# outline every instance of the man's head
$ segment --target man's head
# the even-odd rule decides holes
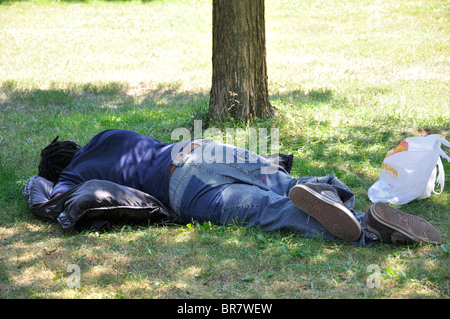
[[[80,149],[80,146],[74,142],[70,141],[58,141],[59,135],[50,144],[41,151],[41,159],[38,171],[38,175],[52,181],[56,182],[58,179],[60,174],[71,161],[76,152]]]

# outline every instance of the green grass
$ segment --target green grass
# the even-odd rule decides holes
[[[434,224],[443,235],[444,245],[378,246],[360,249],[351,245],[233,226],[204,225],[119,226],[109,233],[63,231],[59,225],[45,223],[35,219],[28,210],[22,191],[26,180],[37,172],[39,153],[56,135],[84,144],[97,132],[110,128],[127,128],[170,142],[172,130],[183,126],[193,131],[194,119],[201,119],[206,130],[211,74],[211,1],[180,0],[154,1],[0,1],[0,298],[449,298],[449,164],[444,164],[447,174],[444,194],[402,206],[402,210],[421,216]],[[381,163],[386,153],[405,137],[436,133],[450,140],[450,20],[447,1],[355,1],[266,1],[267,55],[271,104],[279,109],[280,116],[269,120],[254,120],[247,124],[232,119],[216,125],[220,129],[280,128],[281,152],[295,154],[292,176],[335,174],[357,194],[356,210],[365,211],[368,207],[367,189],[377,180]],[[368,265],[380,266],[381,288],[367,288]],[[67,266],[77,264],[81,270],[81,288],[69,288]]]

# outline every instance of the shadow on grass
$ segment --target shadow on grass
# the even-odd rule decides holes
[[[1,95],[0,104],[2,111],[0,117],[0,151],[2,176],[7,180],[15,179],[16,174],[29,175],[37,165],[40,149],[44,148],[57,134],[62,139],[70,139],[82,144],[86,143],[97,133],[103,130],[113,128],[130,129],[167,142],[173,142],[171,134],[175,128],[183,127],[193,132],[195,120],[203,120],[203,129],[208,128],[208,113],[209,93],[204,91],[197,92],[183,91],[180,83],[163,83],[150,86],[144,84],[130,87],[128,83],[116,82],[74,84],[62,88],[52,84],[48,89],[34,88],[24,88],[14,81],[4,81],[0,86]],[[277,119],[255,121],[259,126],[278,126],[284,151],[297,153],[294,163],[293,173],[299,176],[337,174],[344,175],[344,183],[363,192],[376,180],[370,170],[378,170],[387,151],[412,133],[402,130],[402,117],[373,112],[369,114],[372,118],[353,121],[359,114],[355,107],[350,105],[346,97],[338,96],[330,89],[320,89],[307,92],[299,90],[273,94],[269,99],[288,106]],[[319,119],[314,116],[315,111],[320,112],[323,106],[337,114],[348,115],[350,124],[337,125],[323,113]],[[289,107],[307,115],[297,121],[302,128],[289,132],[290,128],[284,125],[290,112]],[[428,133],[438,133],[444,129],[437,121],[432,125],[418,129]],[[247,127],[247,123],[236,122],[224,123],[230,127]]]
[[[151,86],[144,84],[130,87],[128,83],[116,82],[74,84],[63,88],[51,84],[49,89],[33,88],[23,88],[13,81],[4,81],[0,87],[1,96],[0,105],[2,109],[0,127],[3,133],[0,137],[0,148],[6,172],[18,166],[16,158],[20,158],[27,166],[35,166],[40,150],[44,147],[57,135],[62,139],[70,139],[82,144],[86,143],[97,133],[103,130],[113,128],[129,129],[168,142],[173,142],[171,134],[175,128],[184,127],[193,133],[195,120],[203,120],[203,129],[208,128],[208,113],[209,93],[182,91],[180,83],[163,83]],[[361,121],[350,121],[350,124],[337,126],[324,114],[320,120],[314,117],[314,110],[320,111],[323,105],[343,115],[348,114],[349,118],[360,116],[344,97],[338,96],[328,88],[306,92],[301,90],[273,94],[270,99],[306,114],[298,123],[313,133],[307,134],[301,128],[290,133],[289,127],[285,128],[285,117],[290,115],[288,110],[277,119],[268,121],[258,120],[257,125],[267,126],[272,125],[278,126],[285,152],[295,152],[300,149],[294,163],[294,173],[301,176],[343,173],[357,177],[343,181],[351,187],[359,187],[366,190],[375,180],[366,169],[378,170],[387,151],[396,146],[398,142],[407,137],[410,133],[397,129],[402,126],[402,117],[389,117],[384,114],[371,113],[372,118]],[[422,129],[427,132],[439,132],[443,128],[437,124]],[[230,127],[241,127],[246,128],[248,124],[235,121],[224,123]],[[30,154],[35,160],[30,163]],[[23,141],[18,143],[12,141]]]
[[[4,97],[0,101],[0,105],[5,112],[3,125],[11,128],[10,132],[14,133],[14,127],[19,123],[14,123],[18,116],[22,121],[28,121],[27,129],[32,133],[46,129],[65,135],[69,132],[73,132],[72,136],[76,136],[80,133],[93,132],[110,128],[125,128],[143,133],[167,141],[167,133],[178,127],[185,127],[192,128],[194,119],[207,119],[208,96],[207,92],[189,92],[181,91],[177,83],[161,84],[152,87],[143,85],[130,88],[126,83],[115,82],[101,83],[88,83],[69,86],[64,88],[52,87],[48,89],[32,88],[18,88],[14,81],[5,81],[0,88]],[[20,135],[26,136],[27,130]]]
[[[328,171],[337,170],[342,163],[376,165],[380,165],[387,152],[396,146],[402,140],[412,135],[445,134],[448,130],[446,123],[434,122],[425,126],[412,127],[416,122],[409,124],[401,114],[391,114],[380,109],[380,111],[372,110],[362,112],[358,109],[368,110],[370,109],[349,102],[346,97],[339,96],[329,89],[307,91],[297,90],[272,95],[271,99],[286,105],[289,113],[291,108],[295,114],[300,114],[300,120],[295,119],[300,127],[293,127],[293,133],[286,132],[285,144],[310,151],[305,159],[309,163],[328,163]],[[333,113],[329,117],[324,109]],[[316,116],[315,111],[321,115]],[[280,120],[281,126],[284,120]]]
[[[144,84],[130,87],[128,83],[116,82],[74,84],[63,88],[51,84],[49,89],[33,88],[23,88],[13,81],[4,81],[0,87],[1,96],[0,105],[2,109],[0,127],[3,133],[0,137],[0,149],[3,157],[17,157],[25,159],[27,153],[37,157],[40,149],[46,146],[55,136],[60,135],[61,139],[71,139],[83,144],[100,131],[112,128],[130,129],[167,142],[173,142],[171,134],[175,128],[183,127],[194,132],[194,120],[203,120],[203,129],[208,128],[208,113],[209,93],[204,91],[195,92],[183,91],[180,83],[164,83],[151,86]],[[360,115],[354,106],[350,106],[345,97],[338,96],[328,88],[307,92],[300,90],[273,94],[269,99],[287,105],[286,110],[276,119],[254,121],[257,125],[266,126],[274,125],[279,127],[285,152],[294,152],[302,148],[304,155],[300,152],[294,164],[294,170],[303,176],[331,174],[341,171],[351,171],[367,181],[365,187],[375,180],[365,172],[365,168],[378,169],[387,151],[395,146],[403,139],[409,136],[410,132],[400,130],[403,124],[401,116],[391,116],[374,112],[370,113],[371,119],[353,120]],[[324,113],[319,120],[314,115],[315,110],[320,111],[323,106],[342,116],[348,115],[350,124],[332,124],[332,120]],[[298,120],[299,129],[289,132],[290,128],[285,126],[285,118],[290,116],[289,107],[307,115]],[[425,132],[437,133],[444,129],[437,123],[420,129]],[[248,127],[247,123],[225,122],[230,127]],[[12,141],[24,141],[18,143]]]
[[[446,288],[445,254],[436,247],[433,251],[433,257],[420,253],[416,254],[414,247],[380,245],[367,249],[316,239],[306,239],[296,236],[234,226],[195,225],[189,226],[172,226],[160,227],[148,226],[118,227],[110,234],[101,234],[94,236],[88,232],[77,233],[48,227],[43,231],[24,230],[2,238],[3,262],[0,266],[0,297],[7,298],[48,297],[68,294],[76,298],[87,298],[89,293],[117,298],[326,298],[403,297],[431,296],[428,291],[417,292],[410,288],[411,284],[433,287],[432,297],[444,297]],[[67,286],[69,279],[68,266],[74,264],[80,267],[80,289],[71,291]],[[376,289],[367,289],[367,281],[373,273],[368,271],[369,264],[379,266],[382,287]],[[401,265],[401,271],[393,270],[396,264]],[[18,281],[17,271],[24,273]],[[46,248],[44,242],[53,244]]]

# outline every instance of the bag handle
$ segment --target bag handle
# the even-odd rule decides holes
[[[441,144],[447,147],[450,147],[450,142],[446,141],[444,138],[440,137],[439,136],[438,141],[441,143],[436,143],[437,147],[437,151],[441,157],[442,157],[448,161],[446,162],[450,162],[450,157],[441,149],[440,144]]]
[[[438,170],[438,175],[436,180],[436,184],[441,187],[440,188],[440,192],[436,192],[433,188],[433,193],[437,194],[441,194],[443,192],[445,181],[445,174],[442,161],[440,157],[441,157],[447,160],[447,162],[450,162],[450,157],[444,152],[440,146],[440,144],[438,144],[439,146],[437,150],[439,155],[437,164]],[[447,147],[450,147],[450,142],[446,141],[443,137],[439,137],[438,141],[443,145]]]
[[[440,157],[439,156],[437,164],[438,170],[438,176],[437,176],[435,184],[436,184],[441,187],[439,192],[436,192],[434,188],[433,189],[433,193],[437,194],[438,195],[442,193],[444,188],[445,180],[445,175],[442,161]]]

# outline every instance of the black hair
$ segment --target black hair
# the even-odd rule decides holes
[[[58,180],[60,174],[71,161],[76,152],[80,149],[80,146],[76,143],[72,141],[58,141],[59,136],[57,136],[50,144],[41,151],[41,158],[38,170],[38,175],[47,179],[48,180],[55,182]]]

